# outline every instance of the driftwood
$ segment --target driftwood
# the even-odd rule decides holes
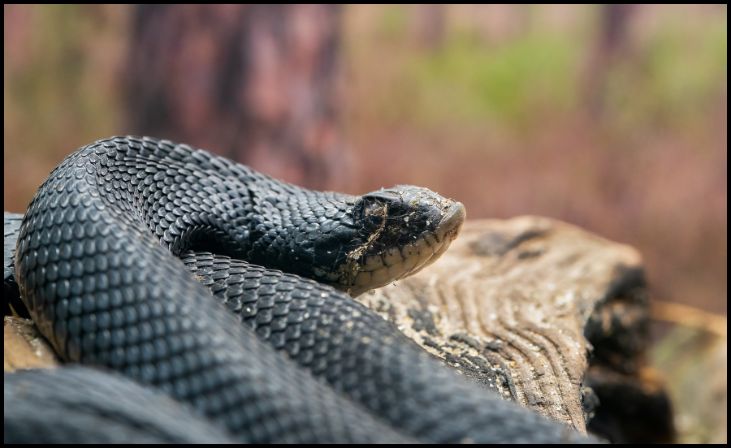
[[[583,432],[587,430],[587,417],[593,416],[588,429],[613,441],[671,441],[673,434],[671,407],[659,376],[644,364],[644,354],[647,342],[648,302],[640,255],[633,248],[606,240],[567,224],[545,218],[522,217],[504,221],[490,220],[468,221],[459,237],[437,262],[411,277],[358,297],[360,301],[380,313],[432,354],[497,393]],[[54,357],[26,319],[5,317],[5,369],[55,365]]]
[[[647,341],[648,303],[640,255],[631,247],[611,242],[564,223],[540,217],[521,217],[504,221],[491,220],[467,221],[461,234],[442,258],[416,275],[359,297],[360,301],[398,325],[400,329],[432,354],[501,395],[582,431],[587,429],[587,416],[598,414],[590,429],[614,441],[636,438],[636,434],[626,435],[628,422],[623,419],[614,408],[609,396],[602,397],[600,393],[616,393],[620,384],[633,391],[633,405],[655,404],[655,418],[663,423],[648,429],[647,440],[669,440],[672,434],[671,414],[666,394],[655,379],[650,384],[643,356]]]

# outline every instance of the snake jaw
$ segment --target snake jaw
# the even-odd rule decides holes
[[[465,218],[465,209],[462,204],[442,197],[427,189],[410,186],[399,186],[392,189],[375,192],[363,196],[360,208],[362,219],[368,221],[374,228],[362,244],[358,245],[347,254],[346,261],[338,270],[337,281],[339,287],[354,296],[415,273],[434,262],[449,246],[458,234]]]

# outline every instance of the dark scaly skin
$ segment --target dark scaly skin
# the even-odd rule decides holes
[[[255,330],[258,336],[284,352],[318,377],[323,377],[334,387],[407,433],[435,443],[473,442],[478,443],[555,443],[588,442],[587,438],[538,414],[507,401],[471,382],[429,355],[389,323],[365,306],[333,288],[289,274],[253,265],[243,261],[204,252],[191,252],[180,258],[198,280],[210,289],[218,300],[239,317],[243,324]]]
[[[4,212],[4,217],[4,315],[19,315],[22,317],[30,318],[25,307],[20,300],[18,286],[14,274],[14,256],[18,233],[23,216],[22,214]]]
[[[139,385],[119,375],[79,366],[61,368],[26,370],[4,375],[4,443],[29,443],[38,444],[61,443],[168,443],[235,443],[222,428],[215,427],[165,395]]]
[[[219,307],[203,305],[211,296],[179,271],[183,266],[156,243],[160,242],[174,254],[203,247],[204,241],[213,241],[212,249],[252,260],[273,260],[268,266],[289,266],[294,271],[357,293],[371,285],[347,283],[356,276],[329,275],[348,262],[347,275],[354,265],[372,269],[380,251],[408,236],[434,232],[433,223],[451,223],[461,211],[439,206],[440,197],[403,187],[357,198],[333,193],[315,193],[284,184],[227,161],[164,142],[116,139],[85,147],[57,168],[30,205],[20,237],[18,271],[25,300],[38,326],[65,359],[111,366],[142,382],[159,386],[223,424],[246,441],[400,441],[398,436],[309,379],[256,343],[246,325],[234,331]],[[432,393],[423,381],[409,382],[400,354],[418,353],[414,345],[397,334],[392,351],[389,336],[379,330],[374,335],[381,347],[349,359],[391,361],[374,367],[381,372],[369,382],[367,376],[333,374],[348,365],[330,361],[311,364],[315,371],[398,427],[431,441],[586,441],[563,427],[485,394],[476,398],[476,391],[424,354],[413,356],[418,368],[435,369],[430,378],[456,384]],[[292,276],[276,285],[295,285],[282,296],[295,299],[303,284],[325,287]],[[392,273],[396,279],[432,261],[428,255]],[[395,219],[410,213],[408,205],[417,206],[411,217],[428,216],[399,228]],[[436,243],[450,242],[459,226],[437,232]],[[430,396],[415,407],[408,397]],[[321,347],[338,348],[338,335]],[[494,411],[473,413],[477,403]],[[379,317],[377,321],[361,321],[391,329]],[[266,309],[255,318],[267,325]],[[329,301],[313,297],[315,309]],[[256,287],[265,301],[268,286]],[[393,383],[390,393],[375,389]],[[326,287],[320,296],[338,295]],[[384,256],[394,266],[393,252]],[[366,364],[352,372],[368,372]],[[452,425],[439,424],[452,416]],[[263,382],[251,388],[251,380]],[[276,336],[268,339],[277,347]],[[57,244],[58,252],[47,250]]]
[[[14,277],[14,270],[13,266],[14,262],[13,256],[17,239],[17,234],[20,228],[23,216],[22,214],[4,212],[4,281],[7,289],[7,282],[11,282],[17,286]]]
[[[168,214],[161,199],[174,177],[159,175],[168,171],[156,160],[179,153],[182,158],[194,155],[218,162],[213,157],[164,143],[118,139],[89,145],[68,157],[49,177],[31,202],[20,229],[16,253],[16,274],[22,298],[37,326],[64,361],[108,367],[139,382],[162,389],[176,399],[190,404],[200,413],[226,428],[240,440],[250,442],[370,442],[393,443],[408,440],[328,388],[256,338],[255,333],[237,324],[235,317],[214,301],[207,290],[187,273],[181,262],[160,244],[160,238],[174,231],[164,219]],[[208,228],[213,228],[213,213],[228,211],[215,208],[211,192],[201,193],[198,187],[180,191],[177,213]],[[210,214],[186,205],[192,199],[199,198],[199,205],[214,208]],[[209,187],[202,167],[189,175]],[[180,233],[196,234],[191,225]]]

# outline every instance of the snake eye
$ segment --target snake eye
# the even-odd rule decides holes
[[[388,211],[390,205],[400,202],[400,197],[388,190],[381,189],[377,191],[368,193],[360,198],[359,204],[361,208],[362,217],[379,216],[385,217]]]
[[[382,202],[372,198],[367,198],[369,199],[364,200],[363,213],[364,217],[367,218],[378,216],[382,216],[384,214],[383,212],[386,207]]]
[[[388,210],[387,203],[377,197],[363,196],[357,205],[356,216],[357,216],[366,223],[374,225],[380,225],[387,215]]]

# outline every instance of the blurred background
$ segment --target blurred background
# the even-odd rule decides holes
[[[507,218],[523,214],[543,215],[570,222],[610,239],[635,246],[644,256],[653,299],[692,307],[657,307],[657,322],[679,322],[692,315],[692,325],[656,325],[653,363],[677,379],[670,390],[686,412],[677,413],[681,441],[726,441],[727,185],[727,5],[350,5],[76,6],[4,5],[4,209],[21,213],[50,170],[77,147],[103,137],[119,134],[144,134],[184,142],[230,157],[276,177],[314,188],[360,193],[401,183],[421,185],[465,203],[469,218]],[[723,376],[700,383],[694,373],[705,366]]]

